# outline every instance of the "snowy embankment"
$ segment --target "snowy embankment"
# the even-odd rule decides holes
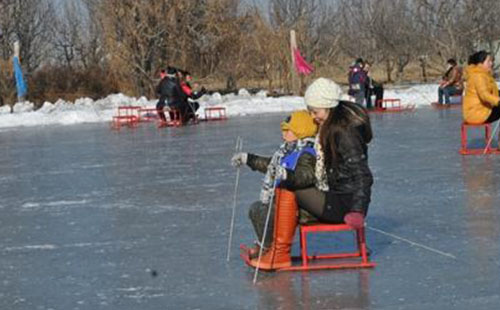
[[[14,107],[14,113],[10,113],[10,109],[7,105],[0,107],[0,128],[24,126],[55,125],[53,124],[67,125],[83,123],[109,122],[115,114],[118,106],[131,105],[146,107],[154,107],[158,99],[150,100],[144,97],[138,98],[128,97],[122,94],[114,94],[102,99],[94,101],[88,98],[82,98],[72,102],[60,100],[54,103],[45,102],[41,108],[35,111],[33,103],[27,102],[17,103]],[[267,97],[265,92],[261,92],[255,95],[250,95],[245,89],[241,89],[237,95],[231,94],[222,96],[217,93],[203,96],[199,101],[200,107],[198,113],[203,119],[205,107],[218,106],[226,107],[228,116],[242,116],[252,114],[258,114],[278,112],[286,112],[305,108],[303,97]],[[437,84],[420,84],[411,86],[385,90],[384,98],[400,98],[403,104],[414,104],[418,107],[427,106],[437,99]]]

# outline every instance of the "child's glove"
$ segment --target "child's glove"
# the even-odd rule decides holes
[[[238,152],[240,153],[235,153],[231,159],[231,165],[235,167],[239,167],[246,164],[248,159],[248,153],[242,152]]]
[[[348,225],[355,229],[359,229],[363,227],[364,225],[364,217],[362,213],[356,212],[348,212],[344,217],[344,222]]]

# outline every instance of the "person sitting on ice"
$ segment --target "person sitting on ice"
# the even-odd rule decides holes
[[[348,79],[349,87],[348,94],[355,98],[355,102],[362,105],[365,99],[366,91],[366,80],[367,78],[366,73],[364,70],[364,62],[362,58],[358,58],[350,68],[348,75]]]
[[[439,86],[438,91],[438,104],[450,104],[450,96],[458,95],[462,94],[463,87],[462,78],[462,72],[455,59],[452,58],[447,60],[447,69]],[[442,101],[444,97],[444,102]]]
[[[500,119],[500,110],[499,103],[500,99],[498,86],[492,74],[493,59],[490,53],[483,50],[475,53],[470,56],[464,73],[466,82],[462,109],[463,113],[463,119],[466,123],[473,124],[479,124],[490,123]]]
[[[383,98],[384,90],[382,83],[376,81],[370,76],[371,63],[365,62],[363,69],[365,71],[366,75],[365,88],[366,92],[365,96],[366,102],[366,108],[371,110],[372,106],[371,96],[375,94],[375,106],[381,108],[383,107],[381,102]]]
[[[265,174],[259,201],[255,202],[250,206],[249,215],[258,239],[257,246],[249,250],[250,265],[256,267],[258,263],[259,243],[262,239],[270,201],[274,201],[263,246],[265,251],[260,261],[259,268],[269,270],[291,266],[290,252],[297,224],[297,214],[298,210],[293,191],[314,186],[315,178],[314,168],[316,159],[314,149],[314,137],[317,131],[317,125],[306,110],[293,112],[285,121],[281,123],[281,128],[284,142],[271,158],[243,152],[234,154],[231,160],[233,166],[239,167],[244,164],[248,165],[252,170],[256,170]]]
[[[176,76],[177,70],[172,67],[168,67],[166,74],[162,79],[158,85],[156,91],[159,96],[159,100],[156,106],[157,112],[162,122],[160,126],[166,126],[166,118],[164,112],[164,108],[166,104],[171,108],[179,108],[181,104],[182,96],[182,91],[177,80]],[[170,111],[170,118],[173,119],[173,115]]]
[[[316,157],[315,173],[316,177],[316,186],[295,191],[298,205],[316,217],[322,222],[336,224],[346,223],[356,229],[363,227],[371,198],[371,187],[373,183],[373,178],[368,163],[368,144],[372,138],[372,131],[367,110],[358,104],[350,102],[350,97],[343,94],[340,86],[331,80],[324,78],[318,78],[306,90],[304,98],[309,111],[319,126],[319,132],[315,143]]]
[[[179,70],[180,75],[178,75],[180,86],[183,92],[183,100],[185,104],[188,108],[183,116],[183,123],[187,122],[191,119],[195,119],[196,112],[200,106],[198,102],[194,101],[206,94],[206,89],[203,87],[198,91],[193,90],[199,85],[195,83],[193,88],[190,83],[192,80],[191,74],[187,71]]]

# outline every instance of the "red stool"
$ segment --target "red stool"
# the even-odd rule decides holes
[[[157,109],[155,108],[141,108],[138,110],[139,118],[139,122],[150,122],[155,120],[158,119]]]
[[[469,124],[464,122],[461,126],[461,148],[459,153],[463,155],[470,155],[493,154],[500,154],[500,150],[490,147],[492,146],[487,144],[490,140],[492,131],[491,124],[487,123],[488,124]],[[481,129],[484,128],[485,144],[485,148],[476,148],[472,149],[467,147],[467,136],[469,128],[477,128]]]
[[[206,121],[217,120],[227,120],[226,109],[225,107],[208,107],[206,108],[205,109],[205,119]]]
[[[181,115],[180,110],[179,110],[175,108],[165,108],[165,114],[167,118],[166,122],[161,121],[158,127],[160,128],[169,126],[170,127],[178,127],[182,126],[182,119]]]
[[[279,269],[279,271],[308,270],[331,269],[360,268],[371,268],[376,266],[376,264],[369,261],[366,248],[365,229],[361,228],[357,230],[346,224],[314,224],[310,225],[300,225],[300,241],[302,265]],[[322,232],[341,232],[343,231],[353,231],[356,236],[356,243],[357,249],[355,252],[343,253],[335,253],[312,255],[308,255],[307,240],[308,234]],[[329,263],[309,265],[309,260],[317,260],[320,259],[327,259],[331,261]],[[334,262],[331,262],[333,260],[338,260]]]
[[[376,107],[380,109],[400,109],[402,108],[401,101],[400,99],[381,99],[376,102]]]
[[[113,116],[112,121],[112,128],[119,130],[122,125],[126,125],[132,128],[137,127],[139,120],[139,115],[137,111],[141,108],[138,106],[119,106],[117,109],[117,115]]]
[[[399,112],[412,111],[416,108],[414,104],[408,104],[404,105],[401,103],[401,99],[381,99],[376,101],[375,108],[372,112]]]
[[[126,125],[130,127],[130,128],[134,128],[137,127],[138,123],[138,119],[136,116],[132,115],[119,115],[117,116],[113,116],[112,121],[112,129],[120,130],[118,129],[120,129],[122,125]]]

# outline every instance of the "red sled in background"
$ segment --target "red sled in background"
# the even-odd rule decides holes
[[[376,102],[375,107],[374,109],[370,110],[370,112],[380,113],[409,112],[414,111],[416,106],[413,104],[408,104],[404,105],[401,103],[401,99],[396,99],[392,98],[390,99],[381,99]]]

